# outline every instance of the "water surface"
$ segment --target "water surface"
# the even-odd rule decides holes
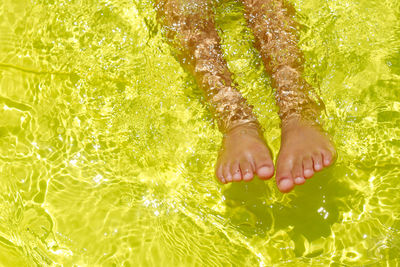
[[[192,77],[181,68],[164,40],[151,1],[76,1],[2,0],[0,4],[0,264],[8,266],[203,266],[285,266],[368,265],[397,266],[400,261],[400,158],[400,4],[395,0],[378,1],[370,0],[293,0],[301,30],[301,47],[305,54],[307,80],[315,86],[326,105],[325,126],[335,141],[339,156],[336,164],[289,194],[280,194],[273,181],[244,183],[223,186],[213,177],[213,168],[222,137]],[[234,1],[219,1],[217,20],[223,51],[238,87],[252,105],[265,131],[265,136],[275,157],[279,151],[280,128],[269,77],[265,74],[259,55],[252,45],[253,37],[244,20],[241,5]]]

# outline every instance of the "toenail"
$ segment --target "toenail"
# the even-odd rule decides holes
[[[271,174],[272,168],[267,166],[263,166],[265,167],[260,167],[262,168],[258,169],[258,174],[261,174],[262,176],[266,176]]]
[[[302,177],[299,177],[295,178],[295,183],[297,184],[301,184],[305,182],[305,179]]]
[[[233,179],[236,180],[240,180],[241,178],[241,177],[240,173],[236,173],[233,175]]]
[[[292,186],[292,181],[291,183],[290,179],[286,178],[287,179],[283,179],[279,182],[279,186],[284,189],[285,189]]]
[[[247,171],[245,175],[244,176],[245,181],[246,179],[250,179],[254,176],[249,172]]]
[[[305,169],[307,170],[304,170],[304,175],[307,177],[311,177],[313,175],[313,171],[309,169]]]

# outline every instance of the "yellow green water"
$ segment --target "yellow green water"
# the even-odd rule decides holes
[[[225,186],[218,183],[213,176],[213,168],[221,138],[210,112],[203,104],[202,95],[190,75],[185,72],[171,55],[171,48],[164,42],[151,2],[135,0],[96,1],[40,0],[1,0],[0,5],[0,262],[2,266],[303,266],[349,265],[398,266],[400,261],[400,3],[396,0],[293,0],[301,26],[301,47],[305,54],[307,79],[317,87],[328,109],[324,121],[336,144],[339,156],[336,165],[318,175],[286,196],[277,191],[274,181],[242,183]],[[275,156],[279,150],[280,134],[278,117],[269,78],[265,73],[258,53],[252,46],[253,36],[246,26],[241,6],[234,1],[220,1],[218,8],[217,22],[223,43],[224,54],[240,90],[255,107],[255,111],[265,130],[265,136]]]

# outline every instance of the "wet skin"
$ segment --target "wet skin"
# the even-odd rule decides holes
[[[270,179],[274,174],[274,166],[270,152],[259,130],[257,120],[250,107],[241,94],[234,86],[231,73],[228,68],[220,46],[220,39],[214,23],[213,1],[205,0],[157,0],[156,4],[158,13],[164,24],[167,38],[177,49],[177,58],[194,76],[199,86],[203,91],[214,112],[220,129],[225,133],[222,146],[216,166],[216,174],[222,183],[237,181],[250,181],[256,175],[263,179]],[[298,45],[297,25],[293,19],[294,11],[285,0],[242,0],[246,19],[255,37],[254,45],[259,51],[266,71],[271,75],[272,85],[276,90],[276,98],[279,109],[279,116],[283,121],[281,147],[276,164],[276,178],[279,191],[288,192],[296,185],[302,184],[316,172],[332,164],[335,157],[335,150],[327,135],[317,126],[287,119],[293,117],[292,111],[299,113],[308,108],[307,114],[312,114],[311,119],[319,117],[319,106],[309,96],[313,89],[303,78],[303,55]]]
[[[324,132],[320,127],[311,125],[297,120],[293,120],[288,122],[282,127],[281,146],[276,165],[276,180],[278,188],[282,192],[288,192],[292,190],[295,185],[300,185],[305,183],[305,181],[313,176],[315,172],[318,172],[329,166],[334,162],[336,155],[335,149],[327,133]]]
[[[222,183],[248,181],[252,180],[256,173],[261,179],[268,179],[272,177],[274,173],[274,168],[270,152],[262,135],[258,127],[253,124],[242,124],[231,129],[225,134],[217,162],[216,169],[216,175]]]
[[[276,164],[276,182],[279,190],[284,193],[290,192],[295,186],[304,184],[306,180],[312,177],[314,173],[320,171],[329,166],[333,163],[336,156],[336,152],[334,147],[328,136],[320,127],[301,122],[298,120],[292,120],[285,123],[282,129],[281,147]],[[224,136],[223,144],[218,159],[216,167],[216,175],[222,183],[245,181],[251,181],[256,174],[261,179],[268,179],[272,177],[274,173],[274,168],[270,152],[259,130],[254,125],[242,125],[235,128]]]

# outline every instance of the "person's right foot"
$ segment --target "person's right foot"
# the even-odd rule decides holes
[[[274,173],[274,168],[270,152],[257,126],[253,124],[242,124],[233,128],[225,134],[217,162],[216,167],[216,175],[222,183],[245,181],[251,181],[253,178],[256,173],[260,179],[268,179],[272,177]]]

